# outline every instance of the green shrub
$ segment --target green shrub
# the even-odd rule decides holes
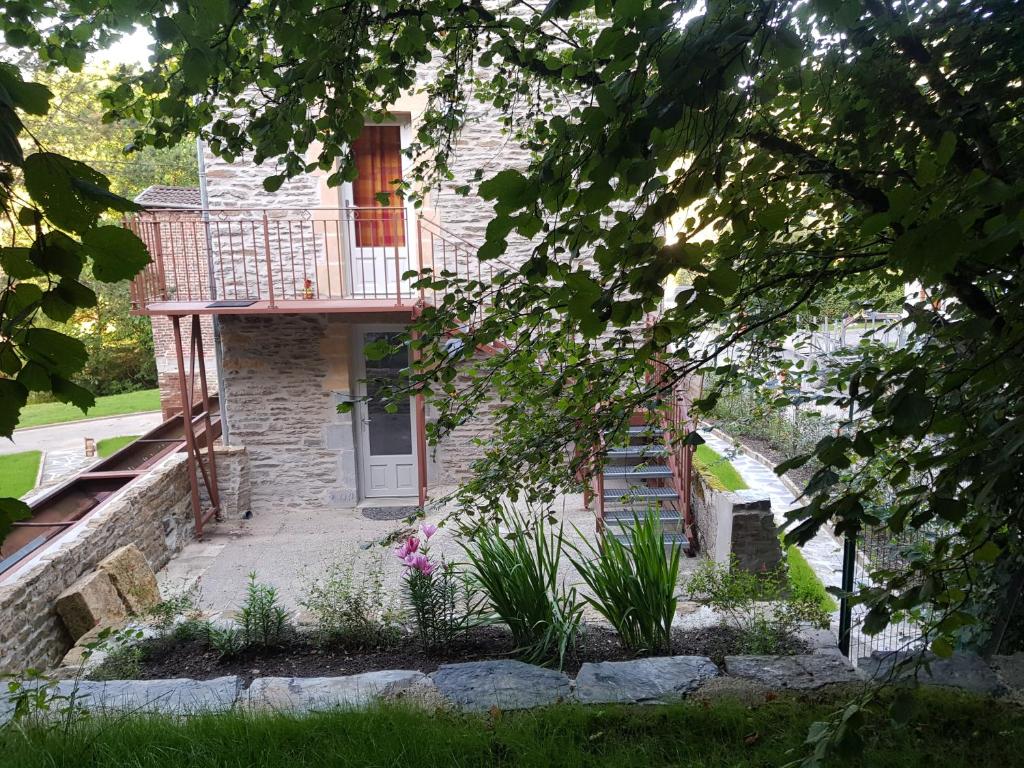
[[[556,659],[560,668],[578,635],[582,611],[574,588],[567,589],[559,585],[558,570],[563,551],[562,529],[549,531],[542,516],[525,516],[510,508],[499,511],[496,522],[479,526],[463,544],[469,563],[471,576],[493,610],[511,632],[520,657],[534,663],[546,663]]]
[[[704,478],[714,487],[720,490],[733,491],[745,489],[749,487],[729,460],[722,456],[705,444],[697,445],[694,457],[694,465]]]
[[[278,603],[277,591],[274,587],[256,582],[256,573],[252,572],[249,576],[246,598],[239,615],[239,623],[245,646],[266,647],[279,646],[284,639],[287,629],[287,613]]]
[[[233,625],[220,626],[212,625],[208,627],[207,638],[211,648],[216,651],[221,659],[227,659],[235,657],[242,653],[248,646],[243,630]]]
[[[397,607],[384,588],[382,566],[379,560],[373,563],[361,563],[359,576],[355,571],[355,563],[350,560],[329,565],[323,575],[316,577],[307,584],[304,598],[299,602],[313,617],[317,641],[321,644],[357,648],[383,646],[394,641],[398,636]]]
[[[630,533],[630,543],[627,547],[614,536],[605,534],[600,551],[587,542],[590,557],[582,557],[580,550],[576,549],[577,558],[571,558],[575,567],[595,595],[583,598],[613,625],[626,648],[636,652],[671,652],[671,627],[678,601],[676,592],[680,559],[680,547],[673,543],[666,554],[666,543],[656,514],[649,511],[642,520],[635,517]]]
[[[686,587],[689,598],[710,607],[723,617],[725,623],[737,631],[741,639],[740,653],[757,654],[777,654],[785,649],[802,623],[828,628],[830,616],[815,600],[788,592],[785,568],[758,574],[739,568],[734,557],[730,565],[719,564],[712,561],[704,561],[687,579]]]

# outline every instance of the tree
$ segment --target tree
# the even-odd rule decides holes
[[[694,2],[553,0],[545,6],[454,1],[234,4],[208,1],[150,8],[158,49],[150,71],[125,80],[109,93],[111,116],[141,121],[137,142],[163,146],[200,131],[216,153],[278,161],[280,172],[266,184],[340,161],[333,184],[355,173],[346,150],[367,116],[379,115],[415,82],[416,64],[430,62],[429,107],[419,136],[418,175],[428,181],[446,178],[452,142],[472,98],[505,117],[510,133],[534,151],[529,168],[503,170],[473,190],[496,204],[480,258],[497,259],[516,236],[532,240],[531,258],[485,287],[436,274],[431,281],[457,290],[451,302],[425,312],[415,331],[423,362],[410,385],[438,396],[437,436],[461,421],[494,391],[504,398],[499,436],[466,493],[492,495],[514,476],[528,494],[545,496],[564,486],[575,461],[557,449],[573,438],[587,444],[684,376],[707,369],[724,349],[771,347],[793,330],[795,312],[817,309],[824,295],[837,289],[857,301],[920,282],[929,300],[906,305],[910,345],[900,350],[869,348],[833,374],[826,400],[855,414],[840,436],[825,437],[813,451],[819,463],[791,537],[800,542],[831,521],[841,534],[869,526],[930,528],[933,544],[910,566],[857,595],[870,606],[867,629],[879,630],[898,609],[927,608],[927,634],[936,653],[948,655],[967,627],[984,628],[974,642],[998,647],[1024,587],[1022,360],[1022,78],[1024,51],[1020,0],[718,0],[698,14]],[[664,279],[684,268],[694,275],[693,287],[640,334],[633,328],[658,307]],[[468,386],[453,384],[475,349],[501,341],[504,351],[470,366]],[[488,308],[483,322],[462,331],[460,351],[441,345],[482,303]],[[666,240],[662,224],[679,210],[691,211],[677,239]],[[646,376],[658,358],[671,374],[654,387]],[[878,477],[895,489],[891,503],[877,504]],[[730,366],[715,372],[723,385],[742,373]],[[74,33],[68,23],[54,34],[62,41]]]
[[[132,233],[101,218],[107,210],[128,211],[135,205],[110,191],[110,180],[86,164],[44,148],[25,123],[29,117],[49,114],[53,93],[43,84],[25,79],[17,67],[0,63],[0,302],[0,436],[10,437],[30,392],[45,392],[85,410],[95,402],[91,393],[73,381],[88,360],[85,344],[50,323],[67,323],[78,309],[97,306],[97,296],[81,276],[88,269],[98,281],[112,283],[130,278],[149,261],[144,244]],[[15,499],[0,499],[0,540],[5,536],[12,523],[29,515],[26,505]],[[74,44],[62,52],[52,42],[51,58],[77,69],[81,66]],[[6,27],[7,42],[15,44],[33,42]],[[16,13],[5,19],[5,25],[22,14]]]

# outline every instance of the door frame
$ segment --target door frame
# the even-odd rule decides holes
[[[355,296],[355,257],[356,253],[355,236],[355,213],[354,194],[351,182],[344,182],[338,188],[339,203],[348,218],[344,227],[346,248],[345,271],[345,279],[348,295]],[[409,119],[396,118],[377,122],[366,122],[363,126],[378,127],[397,126],[400,130],[401,163],[403,180],[407,179],[413,168],[413,161],[403,152],[411,146],[412,138],[411,115]],[[407,269],[420,269],[419,241],[415,213],[412,207],[403,198],[402,202],[405,213],[406,241],[405,249]],[[384,256],[388,263],[384,270],[385,278],[385,288],[393,270],[393,252]],[[402,298],[411,298],[414,293],[410,286],[407,296],[402,288],[405,281],[401,281],[396,290],[401,291]],[[386,246],[381,246],[381,250],[391,250]]]
[[[414,481],[410,493],[395,492],[376,495],[369,491],[369,421],[367,413],[366,363],[364,351],[365,333],[384,332],[404,332],[408,327],[401,324],[354,324],[352,331],[353,369],[354,377],[353,388],[355,395],[354,412],[357,432],[356,441],[356,461],[358,473],[358,488],[360,498],[419,498],[419,447],[417,438],[416,409],[414,398],[410,397],[410,412],[411,456],[414,468]]]

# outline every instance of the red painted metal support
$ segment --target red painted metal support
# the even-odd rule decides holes
[[[200,320],[199,315],[193,315],[192,324],[192,340],[194,348],[194,355],[198,360],[202,402],[205,440],[209,470],[208,487],[209,493],[215,514],[219,517],[220,503],[216,463],[212,436],[213,432],[210,415],[210,402],[206,372],[204,351]]]
[[[190,485],[190,492],[196,535],[201,538],[203,525],[203,521],[195,463],[196,459],[195,440],[194,432],[188,415],[192,413],[191,394],[185,373],[185,366],[180,323],[180,317],[172,316],[172,326],[178,372],[184,432],[186,442],[188,473]]]
[[[276,306],[275,301],[271,255],[269,231],[269,219],[266,211],[263,212],[264,253],[267,273],[268,287],[268,306],[272,309]],[[259,290],[257,274],[257,292]]]
[[[204,525],[212,517],[219,514],[220,506],[216,475],[216,465],[213,447],[214,438],[210,414],[210,399],[206,379],[199,316],[194,314],[191,327],[189,373],[186,378],[180,316],[171,316],[182,406],[182,424],[185,441],[191,501],[197,538],[202,538]],[[207,450],[209,467],[204,465],[195,432],[196,421],[202,421],[205,430],[204,435]],[[200,390],[202,399],[201,412],[195,415],[192,401],[195,384],[197,357],[200,376]],[[199,479],[201,475],[212,506],[208,511],[203,511],[199,490]]]

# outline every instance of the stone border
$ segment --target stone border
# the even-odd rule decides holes
[[[474,712],[526,709],[563,703],[590,704],[654,704],[676,702],[691,697],[754,695],[766,701],[764,694],[773,691],[814,691],[837,685],[862,685],[874,679],[863,671],[857,672],[835,648],[797,656],[726,656],[724,673],[706,656],[678,656],[583,664],[575,680],[558,671],[511,660],[481,661],[444,665],[430,675],[415,670],[389,670],[339,677],[302,678],[258,677],[246,688],[235,675],[200,681],[187,679],[57,682],[54,693],[58,696],[72,696],[83,710],[100,713],[148,712],[175,716],[232,710],[299,713],[365,707],[379,702],[402,701],[424,708]],[[942,673],[921,676],[920,683],[951,687],[1024,705],[1024,653],[994,658],[990,665],[973,656],[959,655],[943,661]],[[0,698],[0,725],[11,719],[14,703]]]

